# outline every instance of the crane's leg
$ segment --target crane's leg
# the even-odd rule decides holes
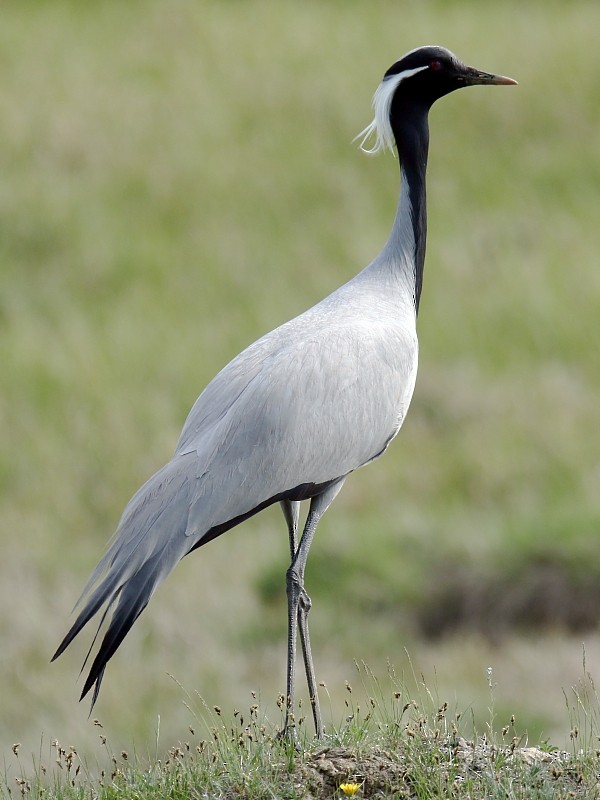
[[[320,712],[316,680],[313,666],[307,620],[307,615],[311,605],[311,600],[303,587],[301,587],[298,607],[297,620],[307,681],[317,736],[321,735],[318,731],[318,725],[317,721],[320,717]],[[285,500],[280,503],[288,528],[290,552],[290,563],[294,561],[298,546],[297,534],[301,502]],[[291,646],[293,656],[288,653],[288,691],[294,690],[295,662],[295,627],[296,623],[289,620],[288,631],[288,652]],[[293,714],[293,699],[291,703],[289,693],[286,702],[286,724],[284,731],[296,730],[290,725],[289,715]],[[290,659],[291,657],[291,674],[289,670]]]
[[[297,618],[304,664],[313,716],[315,723],[315,729],[317,730],[317,720],[320,716],[320,710],[317,686],[312,657],[307,619],[312,604],[310,597],[302,586]],[[293,562],[297,549],[297,534],[301,502],[284,500],[281,505],[288,527],[290,550],[290,558]]]
[[[288,527],[290,551],[290,557],[292,561],[297,551],[297,534],[300,510],[301,503],[298,501],[283,500],[280,504],[283,513]]]
[[[281,735],[296,740],[296,730],[291,718],[293,714],[295,681],[296,643],[296,635],[297,615],[294,611],[290,591],[290,581],[286,574],[286,582],[288,601],[287,673],[285,722]],[[300,502],[284,500],[280,503],[288,528],[290,555],[290,565],[294,560],[298,547],[297,535],[300,509]]]
[[[312,499],[310,509],[300,542],[296,547],[299,509],[299,502],[282,501],[282,507],[288,526],[290,539],[291,565],[286,575],[286,584],[288,600],[288,636],[286,714],[283,735],[296,739],[295,729],[292,718],[295,705],[295,665],[297,628],[299,628],[306,675],[315,727],[316,736],[320,738],[324,735],[308,629],[308,613],[311,607],[311,601],[304,587],[304,575],[309,550],[319,521],[341,488],[346,478],[342,478],[318,496]]]
[[[300,634],[301,643],[310,701],[312,710],[316,737],[320,739],[323,735],[323,729],[318,692],[317,684],[311,650],[308,623],[308,614],[312,605],[310,597],[302,586],[299,602],[298,611],[298,626]]]

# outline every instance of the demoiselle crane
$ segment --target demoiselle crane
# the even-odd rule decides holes
[[[92,691],[92,708],[96,701],[106,666],[161,581],[171,572],[180,559],[273,503],[280,502],[288,528],[291,562],[286,574],[288,621],[286,713],[283,733],[295,738],[294,709],[296,641],[299,632],[316,733],[321,738],[323,730],[307,622],[311,603],[303,584],[307,557],[318,523],[351,472],[381,456],[399,431],[409,406],[415,384],[418,351],[416,321],[422,285],[426,235],[426,203],[425,180],[428,151],[428,112],[435,100],[461,87],[479,84],[515,84],[514,80],[468,67],[444,47],[428,46],[412,50],[388,69],[373,98],[374,121],[358,136],[366,153],[397,148],[401,175],[399,204],[389,239],[380,254],[356,276],[312,308],[257,340],[229,363],[202,392],[188,416],[172,459],[140,488],[127,505],[107,551],[92,574],[77,605],[84,604],[53,658],[57,658],[93,616],[105,606],[98,632],[111,608],[115,609],[84,684],[81,699]],[[299,507],[303,500],[311,500],[302,535],[298,537]],[[374,143],[370,150],[365,147],[372,135]]]

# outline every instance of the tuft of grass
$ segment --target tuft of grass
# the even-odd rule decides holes
[[[278,726],[267,718],[256,701],[246,710],[227,714],[218,706],[211,707],[198,695],[188,697],[193,720],[185,740],[169,748],[164,758],[142,759],[125,751],[114,753],[104,732],[99,735],[107,765],[94,774],[79,756],[75,747],[64,748],[56,740],[51,743],[52,770],[38,760],[31,771],[22,763],[19,744],[12,747],[18,771],[11,786],[7,775],[0,784],[0,796],[64,800],[84,798],[135,800],[204,798],[296,799],[396,797],[423,800],[444,797],[459,800],[476,797],[510,800],[535,797],[539,800],[594,796],[598,788],[598,751],[577,746],[569,752],[532,744],[518,733],[514,715],[497,733],[493,697],[493,675],[489,670],[490,716],[486,731],[476,731],[468,714],[452,711],[423,680],[416,695],[411,694],[401,677],[390,668],[393,690],[390,694],[365,664],[356,664],[359,689],[345,682],[347,716],[338,724],[330,724],[324,741],[311,741],[303,724],[299,721],[299,747],[280,737],[281,719]],[[569,712],[577,717],[584,711],[586,736],[597,737],[598,699],[587,677],[587,686],[575,690],[575,703],[569,703]],[[573,741],[579,738],[579,732],[573,732]]]

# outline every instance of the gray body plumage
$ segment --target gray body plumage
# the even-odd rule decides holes
[[[201,393],[188,416],[172,459],[137,491],[126,507],[108,550],[94,571],[79,601],[90,595],[62,649],[105,603],[110,607],[118,599],[112,652],[160,583],[186,554],[230,527],[230,522],[242,519],[276,501],[307,499],[380,455],[398,432],[408,409],[415,383],[418,352],[411,252],[412,230],[396,231],[406,217],[407,192],[402,192],[397,217],[388,245],[367,268],[316,305],[254,342],[222,369]],[[405,243],[401,249],[395,245],[399,237]]]

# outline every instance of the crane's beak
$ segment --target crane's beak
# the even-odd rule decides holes
[[[517,85],[517,81],[509,77],[494,74],[481,71],[472,67],[465,67],[464,71],[460,72],[459,79],[466,85]]]

